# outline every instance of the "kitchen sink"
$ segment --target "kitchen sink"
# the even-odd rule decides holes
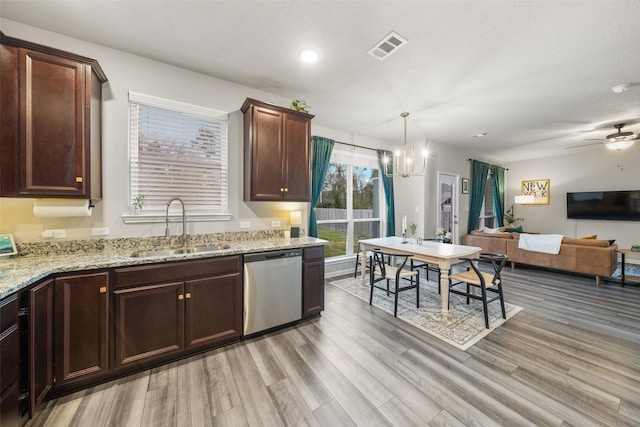
[[[154,250],[139,250],[132,253],[131,257],[141,258],[145,257],[158,256],[164,256],[196,253],[217,251],[221,250],[230,249],[230,244],[219,244],[221,245],[216,245],[196,247],[170,248],[166,248]]]

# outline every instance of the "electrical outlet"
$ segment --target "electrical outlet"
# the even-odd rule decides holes
[[[243,229],[247,229],[251,227],[251,222],[249,221],[241,221],[240,224],[240,228]]]
[[[95,227],[97,228],[92,228],[92,236],[105,236],[109,234],[109,228],[107,227]]]
[[[281,226],[281,222],[276,220],[275,220],[271,222],[271,226],[275,228],[277,228]]]
[[[42,231],[42,237],[45,238],[66,238],[66,230],[64,229],[51,229],[47,230]]]

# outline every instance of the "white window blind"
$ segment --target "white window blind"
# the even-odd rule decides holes
[[[228,114],[224,112],[141,94],[129,92],[130,110],[130,201],[140,195],[144,195],[145,211],[164,211],[169,200],[174,197],[181,197],[188,211],[197,212],[228,213],[228,142],[227,138]]]

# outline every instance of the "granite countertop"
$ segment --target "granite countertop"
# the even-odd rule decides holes
[[[225,239],[230,249],[221,249],[213,251],[167,255],[136,257],[130,256],[135,250],[159,248],[157,240],[152,242],[141,239],[118,239],[117,244],[112,244],[115,240],[99,245],[92,244],[90,249],[77,242],[74,250],[69,250],[69,244],[57,251],[50,249],[38,251],[31,248],[19,252],[26,252],[26,254],[0,260],[0,300],[54,273],[69,272],[178,261],[201,258],[216,257],[265,251],[323,245],[327,244],[327,240],[305,237],[287,239],[277,236],[260,236],[262,239]],[[207,246],[201,239],[189,242],[186,246]],[[164,247],[182,247],[175,244],[165,244]]]

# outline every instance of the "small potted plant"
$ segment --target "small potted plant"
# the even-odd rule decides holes
[[[631,251],[636,252],[640,252],[640,245],[635,245],[635,244],[631,246]]]
[[[307,104],[305,100],[300,100],[296,99],[291,102],[290,108],[296,111],[298,111],[303,112],[308,114],[309,112],[309,108],[310,108]]]
[[[509,225],[513,226],[517,225],[518,222],[524,221],[524,218],[519,217],[515,217],[513,213],[508,211],[504,214],[504,218],[505,226]]]
[[[143,195],[139,195],[134,198],[132,202],[132,206],[134,209],[134,215],[138,215],[138,210],[142,210],[144,206],[144,202],[145,196]]]

